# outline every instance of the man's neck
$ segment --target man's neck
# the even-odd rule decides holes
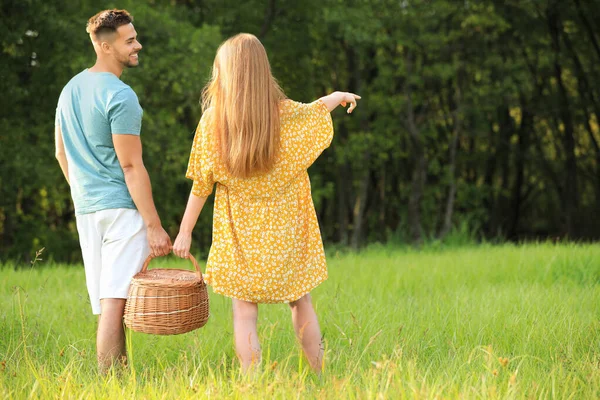
[[[114,63],[104,61],[99,59],[97,59],[93,67],[89,68],[88,71],[93,72],[108,72],[113,74],[120,78],[123,71],[123,67],[119,63],[113,62]]]

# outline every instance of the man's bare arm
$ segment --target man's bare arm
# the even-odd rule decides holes
[[[124,173],[125,179],[128,189],[137,208],[145,222],[148,230],[148,240],[153,255],[160,256],[168,254],[171,249],[171,242],[169,236],[163,228],[153,200],[150,179],[142,160],[142,146],[140,137],[136,135],[118,134],[112,134],[115,151]]]
[[[68,168],[68,164],[65,151],[64,146],[61,129],[59,125],[55,125],[55,156],[59,163],[61,169],[68,183],[70,184],[69,177]]]

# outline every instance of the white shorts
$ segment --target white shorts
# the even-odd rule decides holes
[[[84,263],[87,287],[92,308],[93,314],[101,314],[100,299],[109,298],[127,298],[129,288],[132,277],[141,270],[143,264],[149,253],[149,249],[144,221],[138,211],[133,209],[109,209],[77,216],[76,219]]]

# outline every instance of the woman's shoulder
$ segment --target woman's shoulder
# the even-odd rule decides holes
[[[281,115],[285,115],[290,113],[291,112],[296,108],[298,103],[290,99],[285,99],[281,100],[279,104],[280,104],[279,108],[280,112]]]
[[[214,116],[214,109],[215,108],[211,107],[203,111],[199,121],[196,129],[196,133],[200,133],[204,136],[212,136]]]
[[[214,117],[214,107],[210,106],[212,107],[210,107],[203,111],[199,122],[201,124],[211,123]]]

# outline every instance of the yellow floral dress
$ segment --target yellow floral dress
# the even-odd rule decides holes
[[[280,151],[274,167],[269,173],[245,179],[237,178],[230,175],[221,161],[216,150],[214,127],[210,110],[204,113],[196,131],[186,176],[194,181],[192,190],[194,195],[204,197],[210,195],[216,182],[212,243],[204,276],[215,292],[237,299],[257,303],[275,303],[296,301],[327,279],[326,261],[319,227],[311,195],[311,188],[307,169],[330,144],[333,136],[333,128],[330,112],[321,100],[308,104],[285,100],[280,104]]]

